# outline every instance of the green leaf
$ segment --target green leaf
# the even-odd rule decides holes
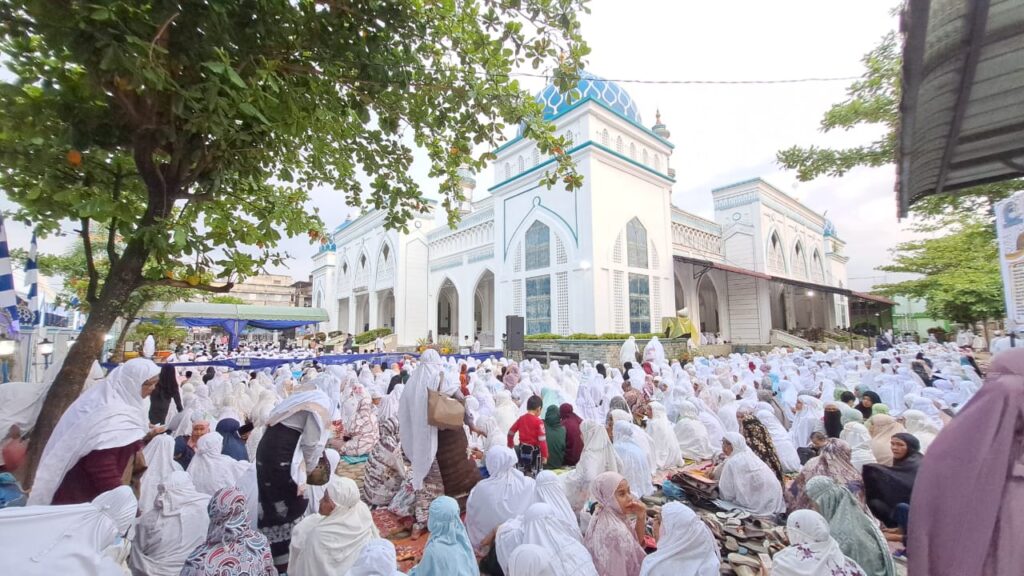
[[[226,67],[227,74],[231,82],[240,88],[247,88],[245,81],[240,77],[234,69],[230,67]]]

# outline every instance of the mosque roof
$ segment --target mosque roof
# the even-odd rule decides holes
[[[587,99],[595,100],[605,105],[614,112],[638,125],[642,125],[640,114],[637,106],[627,91],[613,81],[606,80],[587,71],[582,71],[575,89],[564,94],[553,84],[549,84],[535,97],[536,101],[544,106],[543,112],[545,120],[550,120],[560,115],[581,101]],[[522,136],[523,127],[521,124],[517,135]]]

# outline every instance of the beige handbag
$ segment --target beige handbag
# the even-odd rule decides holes
[[[427,421],[429,425],[445,430],[462,429],[464,421],[465,407],[461,402],[437,391],[428,389],[428,400]],[[441,378],[445,378],[442,373]]]

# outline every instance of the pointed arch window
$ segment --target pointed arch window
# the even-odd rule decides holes
[[[785,263],[782,248],[781,241],[777,233],[773,232],[769,240],[768,261],[768,267],[770,271],[785,273]]]
[[[535,221],[526,232],[525,239],[525,267],[526,271],[546,268],[550,266],[550,231],[549,227],[539,221]]]
[[[646,229],[643,225],[637,218],[633,218],[627,225],[627,263],[630,268],[648,268],[647,233]]]

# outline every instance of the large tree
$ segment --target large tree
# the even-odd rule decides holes
[[[410,176],[413,154],[408,139],[428,153],[431,176],[441,179],[442,206],[450,212],[460,199],[458,168],[481,169],[492,155],[473,150],[499,144],[506,125],[521,122],[542,153],[557,156],[544,181],[572,191],[582,185],[562,137],[557,137],[535,100],[510,75],[515,67],[526,64],[551,71],[558,88],[571,88],[586,52],[576,16],[586,0],[146,0],[11,0],[0,4],[0,52],[12,78],[0,83],[0,185],[20,208],[14,216],[48,233],[70,220],[79,227],[87,253],[89,318],[56,378],[33,433],[29,457],[30,476],[56,421],[77,395],[106,332],[139,287],[174,286],[226,292],[232,285],[210,286],[198,281],[206,275],[236,280],[287,257],[273,247],[284,237],[307,233],[313,242],[324,237],[317,209],[306,209],[310,189],[322,185],[338,190],[338,202],[386,210],[388,227],[403,228],[411,215],[426,208],[421,188]],[[109,229],[108,241],[94,244],[91,232],[100,223]],[[111,266],[102,276],[91,255],[104,251]],[[167,276],[181,261],[189,264],[184,274]]]
[[[910,208],[915,221],[911,229],[923,234],[923,239],[899,244],[892,249],[893,263],[879,270],[929,275],[923,278],[881,286],[884,293],[925,299],[930,312],[940,317],[958,321],[971,321],[999,315],[1002,311],[1000,275],[996,250],[993,205],[1024,187],[1024,180],[1012,181],[970,188],[955,195],[930,196],[917,202]],[[895,165],[899,125],[899,106],[902,69],[899,38],[895,32],[885,35],[879,44],[863,58],[864,74],[847,89],[847,98],[828,109],[821,122],[822,133],[864,126],[883,128],[882,135],[877,139],[861,145],[838,149],[818,146],[792,147],[777,153],[777,160],[785,167],[796,170],[800,181],[808,181],[822,176],[841,177],[853,168]],[[890,189],[879,193],[892,194]]]

